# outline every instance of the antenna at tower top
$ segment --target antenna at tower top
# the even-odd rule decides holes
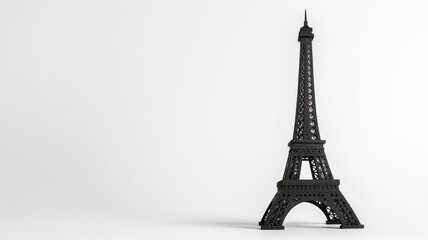
[[[305,10],[305,14],[304,25],[307,26],[307,17],[306,8]]]

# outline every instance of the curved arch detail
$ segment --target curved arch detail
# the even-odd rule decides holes
[[[359,228],[364,227],[360,223],[349,204],[336,186],[330,186],[327,192],[320,193],[318,187],[311,187],[308,189],[305,187],[289,186],[293,188],[296,187],[295,191],[288,191],[285,189],[280,189],[272,200],[259,223],[262,229],[284,229],[283,224],[285,218],[292,208],[303,202],[308,202],[318,207],[324,214],[327,220],[326,224],[341,224],[340,228]]]

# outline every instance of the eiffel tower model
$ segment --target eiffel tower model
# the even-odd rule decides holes
[[[339,228],[363,228],[353,210],[342,194],[339,189],[339,180],[333,178],[323,147],[325,140],[320,139],[315,103],[313,67],[312,42],[314,36],[311,29],[307,24],[306,11],[304,25],[300,30],[298,40],[300,43],[300,56],[298,90],[295,123],[293,138],[288,144],[290,148],[283,179],[277,183],[278,191],[267,208],[259,224],[262,229],[284,229],[283,222],[286,216],[293,207],[303,202],[307,202],[316,206],[323,212],[327,219],[326,224],[341,224]],[[300,180],[301,165],[305,161],[309,162],[312,178],[312,180]]]

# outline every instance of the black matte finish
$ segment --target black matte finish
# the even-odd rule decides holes
[[[314,36],[311,28],[307,25],[306,10],[304,25],[300,30],[298,40],[300,43],[300,59],[298,88],[296,112],[295,124],[293,138],[289,143],[290,150],[283,178],[277,185],[278,191],[272,200],[259,223],[262,229],[284,229],[283,222],[286,216],[291,209],[299,203],[306,202],[313,204],[319,208],[327,218],[326,224],[341,224],[339,228],[363,228],[353,210],[342,194],[339,189],[339,180],[334,179],[325,154],[323,145],[325,141],[320,139],[315,103],[315,97],[313,71],[312,42]],[[308,161],[311,169],[312,180],[300,180],[300,176],[302,161]]]

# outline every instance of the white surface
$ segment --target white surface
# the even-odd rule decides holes
[[[377,239],[381,236],[391,238],[421,239],[427,220],[427,158],[425,153],[427,141],[427,45],[428,1],[422,1],[209,1],[1,1],[0,10],[0,239],[127,239],[212,238],[284,238],[290,236],[303,239],[317,234],[325,238]],[[341,180],[341,189],[366,228],[362,230],[341,230],[309,227],[324,226],[321,212],[312,206],[300,206],[292,210],[285,223],[286,231],[258,231],[256,225],[276,190],[275,183],[282,177],[293,129],[297,83],[299,44],[296,37],[303,22],[303,11],[307,8],[309,25],[314,28],[314,57],[317,106],[321,137],[327,140],[326,153],[335,177]]]

